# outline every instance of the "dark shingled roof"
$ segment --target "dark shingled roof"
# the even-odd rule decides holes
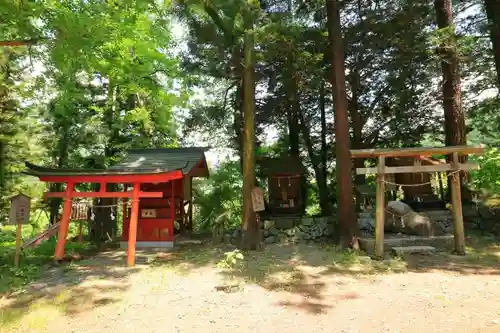
[[[164,173],[176,170],[181,170],[184,174],[188,174],[201,160],[206,163],[204,153],[210,148],[200,147],[184,147],[180,148],[162,148],[140,149],[133,149],[129,150],[127,156],[120,162],[106,169],[85,169],[51,168],[39,166],[26,162],[28,170],[24,173],[37,176],[44,175],[70,176],[73,175],[117,175],[140,174],[147,174]]]
[[[273,158],[263,157],[259,158],[257,162],[259,165],[262,173],[267,176],[275,174],[306,174],[307,172],[306,168],[301,163],[300,159],[289,156],[284,156]]]
[[[120,162],[107,169],[108,171],[127,172],[145,172],[149,173],[166,172],[176,170],[182,170],[183,174],[188,174],[201,160],[205,160],[204,152],[209,148],[199,147],[184,147],[182,148],[134,149],[128,151],[128,155]]]
[[[28,162],[24,163],[28,169],[22,173],[37,176],[42,176],[40,175],[51,176],[62,176],[85,175],[90,175],[111,174],[117,174],[115,173],[110,173],[103,169],[81,169],[59,168],[55,168],[39,166]]]

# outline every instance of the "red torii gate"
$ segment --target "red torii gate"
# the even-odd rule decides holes
[[[73,198],[131,198],[131,210],[127,256],[127,265],[130,267],[135,265],[135,260],[138,216],[139,212],[139,202],[140,198],[163,198],[163,192],[144,192],[139,189],[142,183],[165,183],[177,179],[183,178],[183,174],[182,170],[178,170],[166,171],[160,170],[156,172],[149,170],[129,172],[123,172],[112,170],[80,170],[56,169],[41,167],[27,163],[29,169],[26,173],[37,177],[42,181],[56,183],[66,183],[66,188],[64,192],[49,192],[45,193],[45,198],[63,198],[64,202],[62,215],[55,252],[55,260],[59,261],[63,259],[65,250],[65,245],[71,216],[72,202]],[[100,183],[100,191],[82,192],[75,192],[75,185],[81,183]],[[106,184],[132,184],[132,191],[118,192],[108,192]]]

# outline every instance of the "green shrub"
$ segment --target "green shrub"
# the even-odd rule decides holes
[[[195,231],[204,231],[211,230],[217,218],[225,213],[226,225],[229,228],[239,226],[241,222],[242,196],[242,180],[239,162],[230,161],[222,164],[215,170],[211,174],[210,178],[199,182],[193,189],[194,203],[196,208],[196,212],[194,224]]]
[[[480,166],[480,169],[471,172],[471,188],[476,191],[480,191],[483,195],[492,196],[496,196],[500,195],[500,150],[497,148],[491,148],[486,150],[485,155],[476,157],[473,159],[478,162]]]

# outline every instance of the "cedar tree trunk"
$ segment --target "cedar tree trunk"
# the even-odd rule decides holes
[[[497,86],[500,90],[500,0],[485,0],[485,6],[488,19],[490,27],[490,37],[492,42],[497,78]]]
[[[245,19],[244,52],[243,91],[243,123],[243,159],[242,164],[243,170],[243,201],[242,232],[241,247],[245,250],[253,250],[257,249],[259,241],[258,236],[258,228],[254,211],[253,212],[251,193],[255,185],[255,155],[254,151],[255,139],[255,94],[254,71],[254,40],[253,23],[249,12]]]
[[[343,41],[340,22],[340,15],[337,0],[326,0],[328,34],[331,47],[331,82],[333,89],[333,93],[335,105],[336,159],[337,181],[337,197],[339,216],[339,228],[340,244],[344,247],[359,249],[357,234],[358,227],[353,204],[353,193],[351,173],[352,167],[351,158],[349,148],[350,143],[349,130],[348,109],[346,93],[346,86],[344,62],[344,52]]]
[[[438,49],[438,53],[441,58],[441,66],[443,78],[442,87],[443,99],[445,139],[445,145],[449,146],[462,145],[466,145],[466,132],[464,114],[461,102],[461,87],[458,55],[457,53],[455,31],[453,29],[448,37],[444,39]],[[452,0],[435,0],[434,3],[436,14],[436,20],[439,29],[451,29],[453,25]],[[462,183],[465,177],[461,177]],[[447,183],[450,185],[450,178]],[[450,190],[452,186],[447,186]],[[465,160],[462,156],[461,161]]]

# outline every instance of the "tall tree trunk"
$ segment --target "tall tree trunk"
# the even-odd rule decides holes
[[[301,112],[300,99],[298,91],[298,87],[299,85],[297,76],[295,74],[295,57],[292,55],[289,59],[289,63],[288,67],[291,74],[293,72],[289,85],[288,91],[290,95],[288,102],[288,125],[289,147],[290,156],[291,156],[300,162],[300,135],[299,116]],[[307,203],[307,179],[303,174],[300,178],[301,194],[302,199],[301,202],[301,213],[304,213]]]
[[[299,112],[300,122],[299,122],[301,129],[303,137],[315,174],[316,181],[318,185],[319,203],[320,203],[321,213],[323,216],[327,216],[331,215],[333,210],[329,198],[329,191],[327,186],[326,177],[319,158],[316,154],[311,140],[309,127],[302,112]]]
[[[353,70],[349,75],[352,93],[351,103],[349,103],[349,111],[351,119],[353,131],[352,145],[354,149],[362,149],[363,147],[362,129],[364,124],[360,112],[359,99],[360,79],[358,70]],[[366,183],[366,176],[363,174],[359,175],[355,174],[355,183],[356,211],[360,211],[361,207],[361,203],[363,199],[363,195],[360,188]],[[355,169],[364,167],[364,159],[359,158],[354,160],[354,165]]]
[[[244,94],[243,81],[241,80],[237,87],[234,100],[234,109],[233,128],[235,135],[235,141],[239,156],[240,160],[240,165],[241,171],[243,168],[243,128],[242,124],[244,108]]]
[[[117,228],[117,206],[117,198],[101,198],[93,200],[95,207],[93,211],[95,216],[94,222],[90,224],[91,228],[89,231],[92,241],[99,243],[116,236]],[[115,147],[118,143],[119,139],[119,133],[118,128],[115,124],[117,113],[117,107],[118,87],[112,84],[111,79],[108,85],[107,98],[107,103],[104,115],[104,119],[108,132],[107,142],[104,150],[105,163],[117,155],[118,151]],[[135,99],[128,98],[126,109],[131,110],[135,108]],[[117,184],[106,184],[106,191],[117,191]],[[100,189],[100,184],[98,184],[98,189]]]
[[[298,114],[300,111],[300,103],[298,93],[298,87],[295,76],[293,77],[291,82],[291,86],[289,92],[290,96],[288,114],[288,131],[289,141],[290,155],[296,158],[298,158],[300,154],[300,144],[299,139],[300,131],[299,127]],[[294,74],[291,75],[294,76]]]
[[[69,126],[71,125],[64,123],[61,128],[62,132],[58,144],[58,149],[56,158],[57,160],[57,167],[62,168],[66,166],[68,161],[69,151]],[[51,224],[56,223],[59,216],[59,209],[63,199],[57,198],[52,198],[50,201],[50,219],[49,223]],[[50,192],[59,192],[63,190],[61,183],[51,183],[50,186]]]
[[[341,246],[351,248],[358,249],[359,247],[357,236],[358,231],[353,202],[353,192],[351,175],[352,169],[351,158],[349,148],[350,143],[349,126],[344,61],[344,51],[338,4],[337,0],[326,0],[328,32],[331,49],[331,82],[333,89],[333,93],[335,105],[336,159],[337,183],[337,199],[339,210],[339,233]]]
[[[464,114],[461,103],[461,87],[458,56],[456,52],[456,40],[453,32],[440,46],[438,51],[442,59],[441,64],[443,79],[442,87],[443,97],[443,104],[445,120],[445,145],[462,145],[466,143],[466,138]],[[437,22],[439,29],[449,29],[453,26],[452,4],[452,0],[436,0],[434,3],[436,12]]]
[[[485,0],[485,6],[488,19],[490,27],[490,35],[492,43],[497,77],[497,86],[500,90],[500,0]]]
[[[320,85],[319,108],[320,106],[321,140],[321,147],[319,160],[320,166],[319,164],[320,174],[316,178],[318,185],[320,209],[323,216],[330,216],[334,210],[330,198],[330,192],[327,181],[328,175],[327,162],[328,164],[328,149],[326,137],[327,133],[326,110],[326,94],[325,83],[322,78]]]
[[[289,151],[290,155],[296,158],[300,156],[300,152],[299,137],[300,131],[298,125],[297,112],[296,107],[297,103],[293,102],[289,109],[287,113],[288,132],[289,146]]]
[[[242,164],[243,178],[243,202],[242,231],[241,248],[247,250],[253,250],[257,249],[259,244],[258,233],[259,232],[254,211],[253,211],[251,194],[255,184],[255,154],[254,150],[255,138],[255,94],[254,71],[254,41],[253,20],[250,13],[245,13],[244,58],[243,85],[244,89],[243,111],[243,119],[244,123],[243,134],[243,160]]]
[[[325,83],[322,78],[320,85],[319,105],[320,109],[321,134],[321,146],[320,157],[322,173],[325,175],[325,187],[326,185],[327,168],[328,156],[328,149],[326,137],[327,133],[326,110],[326,94]]]
[[[441,64],[443,79],[442,87],[443,99],[445,139],[445,145],[449,146],[462,145],[466,145],[466,135],[465,120],[461,100],[461,87],[458,55],[456,49],[456,40],[454,29],[438,48],[438,52],[441,58]],[[435,0],[434,3],[436,14],[436,20],[439,29],[451,29],[453,24],[452,0]],[[462,183],[464,182],[464,177],[461,177]],[[450,185],[450,178],[447,183]],[[465,161],[462,156],[461,161]],[[451,186],[448,187],[451,192]]]

